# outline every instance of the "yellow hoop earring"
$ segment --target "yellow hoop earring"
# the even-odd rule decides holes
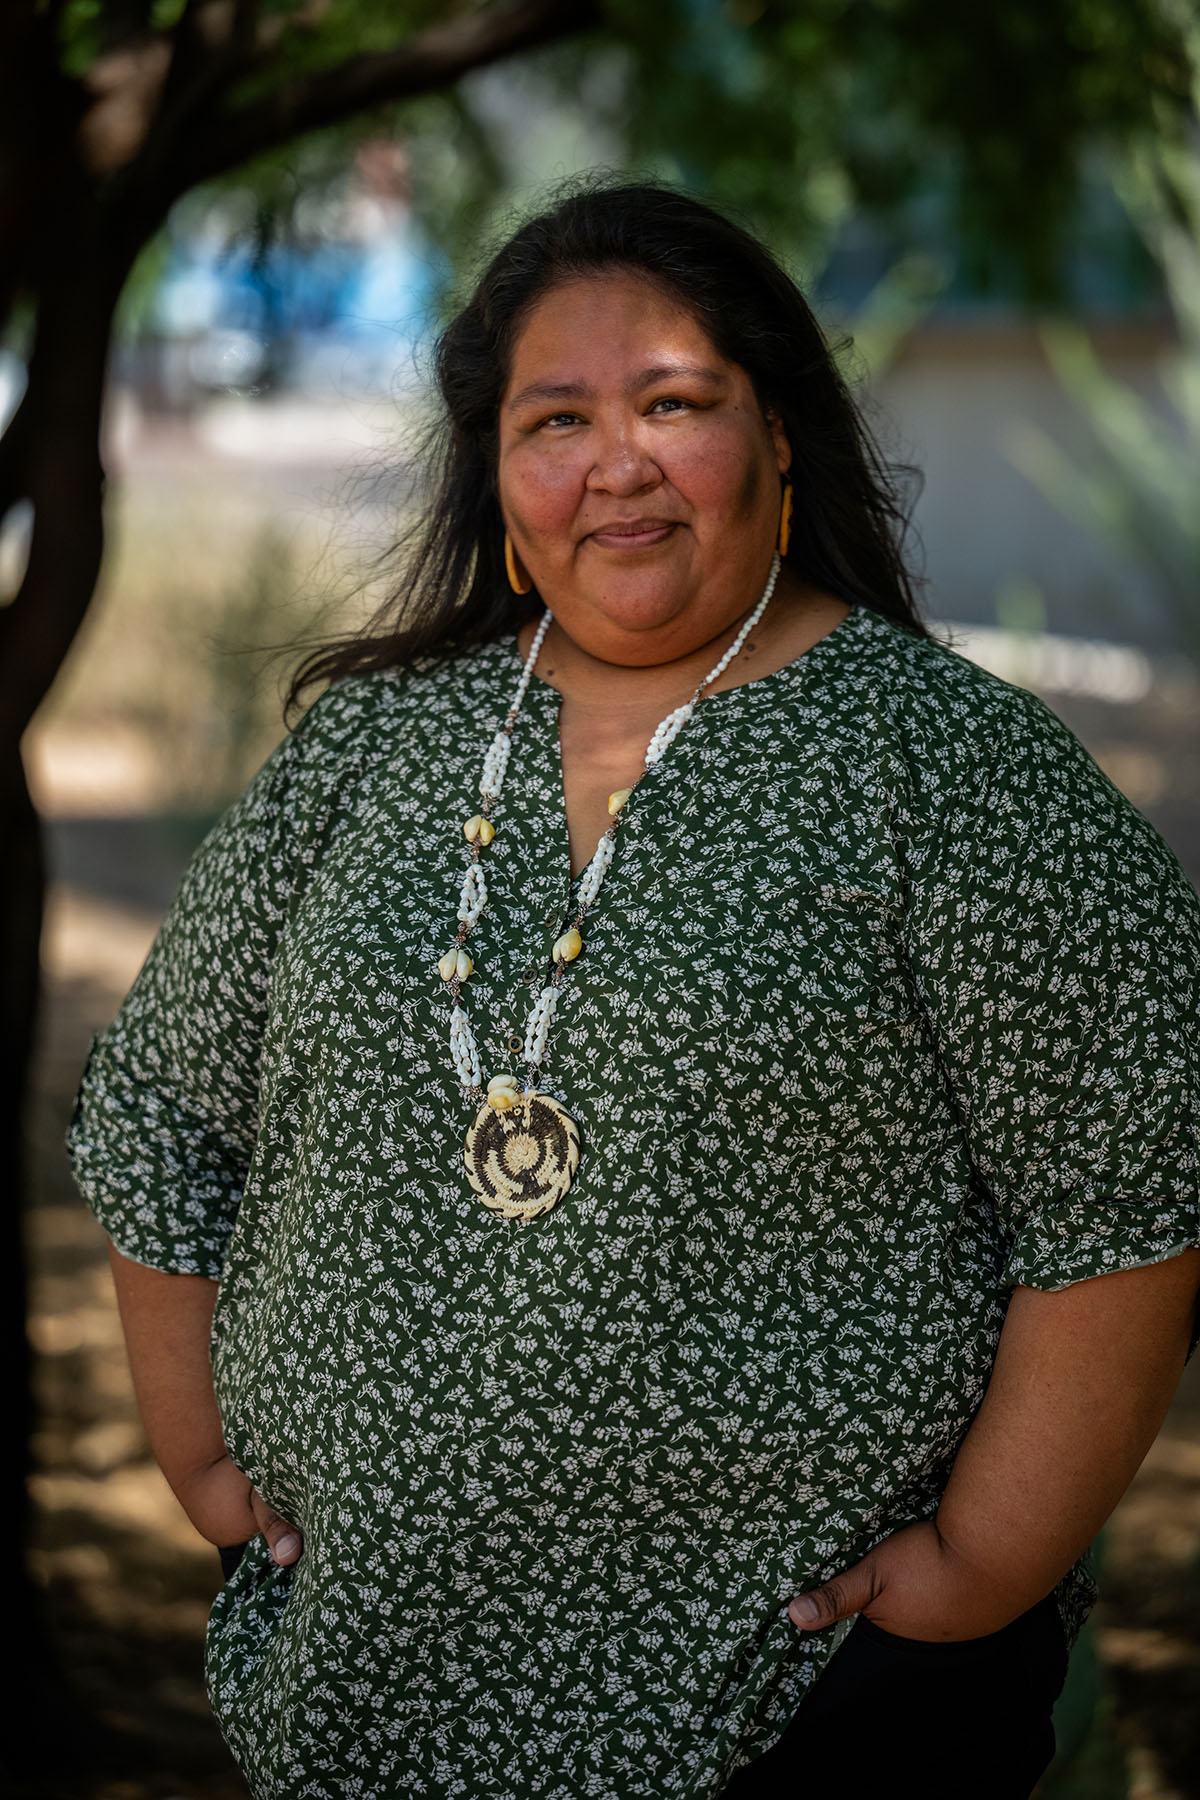
[[[532,581],[527,578],[523,584],[518,574],[515,553],[509,533],[506,530],[504,540],[504,557],[506,570],[511,589],[518,594],[525,594],[531,591]]]
[[[783,493],[778,539],[778,550],[780,557],[786,556],[790,539],[793,504],[793,488],[790,481],[785,481]]]

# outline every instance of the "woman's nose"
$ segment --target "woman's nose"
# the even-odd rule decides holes
[[[660,467],[635,430],[617,429],[607,433],[593,445],[595,458],[586,480],[587,489],[595,491],[605,491],[615,494],[631,494],[658,483],[664,478]]]

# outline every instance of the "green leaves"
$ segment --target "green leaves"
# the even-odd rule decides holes
[[[684,183],[749,222],[803,269],[820,268],[849,214],[866,213],[890,232],[896,253],[938,257],[953,243],[961,278],[976,289],[1042,306],[1069,298],[1066,264],[1077,239],[1088,159],[1122,156],[1139,140],[1162,140],[1193,110],[1185,39],[1194,26],[1184,0],[1008,0],[1000,7],[963,7],[960,0],[655,0],[611,0],[567,11],[528,0],[492,0],[450,8],[423,0],[245,0],[240,56],[224,36],[235,15],[166,0],[67,0],[60,25],[63,67],[82,75],[100,53],[209,19],[188,46],[206,88],[199,118],[161,134],[163,150],[222,131],[231,117],[261,115],[262,129],[233,131],[234,184],[247,182],[271,209],[286,210],[287,170],[299,169],[309,190],[342,181],[354,146],[367,134],[394,133],[410,149],[415,203],[427,236],[453,261],[480,244],[493,221],[538,198],[549,180],[598,163]],[[476,62],[457,60],[451,79],[439,46],[485,25]],[[356,77],[371,58],[395,59],[395,73],[365,87]]]

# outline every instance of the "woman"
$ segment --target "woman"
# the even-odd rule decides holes
[[[1093,1591],[1085,1550],[1153,1440],[1191,1344],[1200,1256],[1196,1126],[1200,905],[1168,849],[1045,706],[937,644],[917,619],[897,544],[903,515],[811,313],[766,251],[718,214],[666,189],[593,183],[527,224],[497,254],[439,346],[448,427],[442,477],[395,609],[370,638],[311,659],[298,679],[335,678],[200,849],[132,991],[90,1054],[69,1139],[81,1188],[108,1231],[136,1384],[152,1447],[196,1527],[216,1545],[248,1544],[212,1610],[206,1664],[214,1710],[256,1796],[691,1796],[788,1794],[825,1779],[864,1795],[905,1769],[927,1795],[1026,1795],[1054,1749],[1048,1715]]]

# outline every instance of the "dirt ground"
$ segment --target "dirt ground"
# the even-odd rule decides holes
[[[36,1574],[45,1591],[55,1644],[78,1700],[101,1724],[82,1774],[37,1792],[45,1800],[231,1800],[246,1794],[209,1715],[200,1678],[205,1614],[220,1581],[216,1553],[194,1534],[147,1454],[131,1391],[100,1231],[73,1191],[61,1142],[90,1034],[107,1023],[145,954],[186,853],[186,835],[145,818],[55,821],[50,840],[55,877],[44,944],[46,999],[32,1129],[36,1190],[27,1226],[40,1420],[35,1447]],[[1200,1357],[1187,1372],[1168,1422],[1105,1533],[1102,1601],[1081,1644],[1074,1709],[1088,1701],[1087,1659],[1095,1658],[1099,1698],[1085,1746],[1053,1768],[1042,1788],[1050,1800],[1196,1800],[1200,1789]],[[1179,762],[1178,730],[1144,709],[1095,705],[1058,708],[1112,769]],[[1154,818],[1196,880],[1200,875],[1200,803],[1165,787]]]

